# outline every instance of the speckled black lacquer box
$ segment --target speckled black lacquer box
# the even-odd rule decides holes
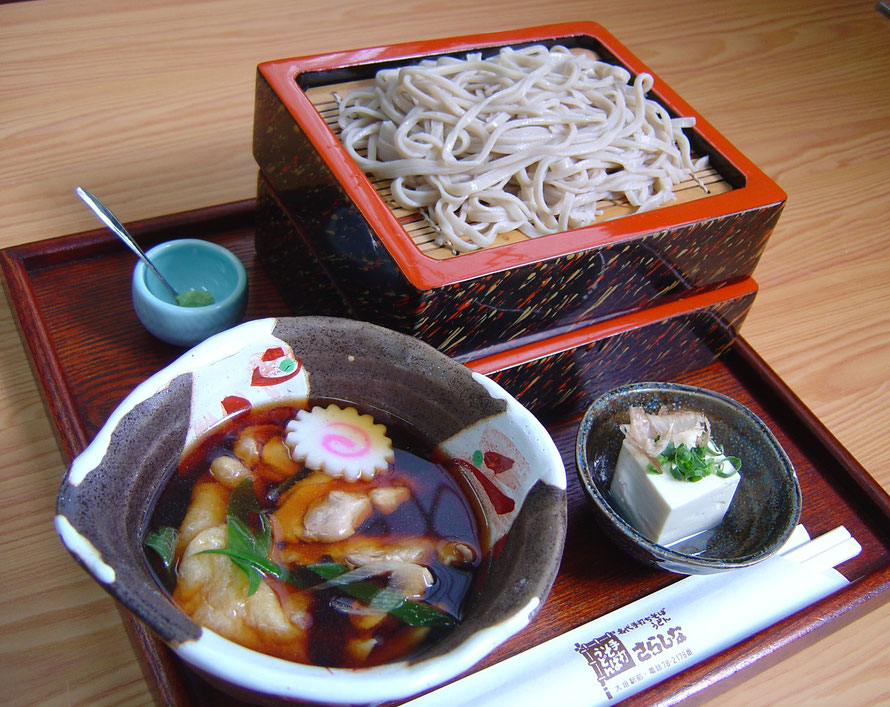
[[[582,411],[602,393],[614,387],[643,380],[666,380],[698,369],[711,363],[730,347],[751,307],[758,288],[752,277],[744,279],[720,287],[656,305],[565,332],[539,336],[529,335],[518,341],[457,358],[473,369],[494,379],[540,418],[552,421]]]
[[[696,128],[686,131],[696,155],[709,155],[710,167],[677,189],[677,200],[656,210],[626,216],[627,208],[617,204],[611,218],[582,229],[531,239],[506,234],[489,247],[458,255],[434,243],[434,231],[419,215],[398,209],[390,197],[387,184],[365,177],[337,139],[335,93],[372,78],[377,70],[442,55],[464,56],[469,49],[491,55],[501,47],[543,43],[593,51],[602,59],[623,65],[632,73],[651,72],[597,24],[578,23],[268,62],[258,66],[253,152],[259,166],[256,250],[294,313],[323,312],[368,320],[422,338],[448,354],[462,356],[529,336],[580,328],[656,304],[672,302],[752,274],[783,207],[785,194],[655,75],[651,94],[676,115],[695,116]]]

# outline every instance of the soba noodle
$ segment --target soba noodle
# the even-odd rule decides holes
[[[499,233],[516,230],[533,237],[590,225],[602,212],[602,201],[624,199],[638,212],[654,208],[673,198],[673,186],[689,177],[706,162],[706,157],[693,164],[688,141],[681,129],[694,126],[694,118],[672,118],[661,105],[645,97],[654,80],[644,72],[632,79],[625,69],[561,47],[532,46],[520,49],[503,48],[497,55],[483,60],[479,54],[470,54],[465,60],[446,57],[412,66],[378,71],[373,87],[352,92],[339,101],[340,140],[365,173],[391,180],[392,197],[403,208],[421,210],[437,231],[439,242],[461,252],[491,245]]]

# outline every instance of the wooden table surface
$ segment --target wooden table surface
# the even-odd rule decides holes
[[[204,0],[31,0],[0,5],[0,247],[93,229],[98,223],[72,192],[78,183],[96,192],[126,221],[252,197],[256,169],[250,149],[255,68],[259,61],[351,48],[579,20],[600,22],[788,192],[788,203],[755,274],[761,289],[742,333],[885,489],[890,489],[886,447],[890,383],[890,21],[868,0],[749,0],[742,2],[627,0],[467,0],[367,3],[360,0]],[[152,699],[111,599],[68,556],[53,532],[52,514],[63,465],[8,305],[0,302],[0,700],[5,704],[146,704]],[[890,704],[890,603],[711,700],[723,704]]]

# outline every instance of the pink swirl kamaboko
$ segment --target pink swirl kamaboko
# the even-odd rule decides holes
[[[333,477],[353,481],[361,479],[369,480],[379,473],[385,472],[394,458],[391,440],[387,437],[385,425],[377,423],[369,414],[361,414],[353,407],[341,408],[333,403],[325,407],[315,406],[310,410],[300,410],[287,426],[286,443],[294,460],[303,463],[310,469],[321,471]]]

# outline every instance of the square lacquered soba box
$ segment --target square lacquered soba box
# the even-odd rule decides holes
[[[590,23],[574,23],[483,35],[413,43],[266,62],[258,66],[253,147],[258,166],[256,251],[293,313],[327,311],[371,321],[417,336],[451,355],[465,355],[533,335],[577,329],[621,315],[694,295],[751,275],[783,208],[786,194],[601,26]],[[378,71],[443,57],[494,56],[504,47],[519,48],[536,45],[563,47],[624,68],[633,76],[652,73],[653,85],[647,96],[656,100],[674,117],[694,117],[696,126],[684,129],[694,158],[708,156],[708,163],[675,188],[672,202],[638,213],[622,199],[600,204],[602,212],[590,225],[531,238],[516,230],[498,235],[493,243],[469,252],[458,252],[437,242],[437,224],[417,210],[400,207],[391,196],[390,181],[365,175],[339,139],[338,101],[355,87],[371,86]]]

